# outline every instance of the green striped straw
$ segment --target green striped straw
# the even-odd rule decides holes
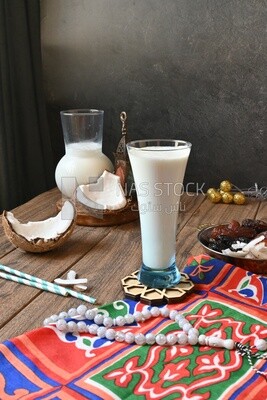
[[[23,272],[6,266],[0,264],[0,271],[4,271],[10,274],[15,275],[19,277],[34,283],[37,283],[42,285],[41,289],[48,291],[50,291],[46,288],[50,287],[55,290],[51,292],[65,296],[69,295],[68,294],[66,289],[65,288],[42,279]],[[16,281],[19,283],[24,283],[22,282]],[[34,287],[33,283],[33,285],[28,285]],[[8,279],[7,277],[4,279]],[[39,285],[38,288],[40,288]]]
[[[4,272],[0,272],[0,277],[9,280],[46,291],[50,292],[64,296],[70,295],[71,296],[90,303],[93,304],[96,302],[96,299],[86,295],[67,288],[61,286],[31,275],[15,269],[5,266],[0,264],[0,271],[6,271]]]
[[[96,302],[96,299],[89,296],[82,294],[84,293],[77,292],[71,289],[66,288],[67,291],[70,296],[71,294],[71,296],[79,299],[90,303],[93,304]]]
[[[5,272],[0,272],[0,277],[8,280],[22,284],[40,289],[46,291],[65,296],[69,295],[66,289],[57,285],[54,285],[46,281],[42,281],[42,283],[38,281],[29,280],[22,277],[9,274]]]

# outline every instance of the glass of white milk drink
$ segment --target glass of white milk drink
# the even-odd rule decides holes
[[[73,110],[60,111],[61,120],[63,131],[65,147],[65,154],[61,159],[56,167],[55,176],[56,182],[59,189],[65,197],[72,197],[75,190],[79,185],[96,182],[100,175],[106,170],[113,172],[113,166],[109,158],[102,153],[103,124],[104,114],[104,110],[86,109],[77,109]]]
[[[140,282],[147,286],[155,288],[164,288],[176,285],[179,281],[181,276],[176,264],[176,236],[180,198],[183,187],[183,181],[187,163],[191,148],[191,143],[180,140],[174,140],[152,139],[150,140],[141,140],[129,142],[127,148],[134,178],[137,195],[141,229],[142,253],[142,262],[139,277]]]

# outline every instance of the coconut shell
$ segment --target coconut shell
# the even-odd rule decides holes
[[[88,207],[77,201],[76,204],[76,213],[77,211],[76,223],[77,225],[86,226],[93,226],[98,227],[119,225],[135,221],[139,218],[138,207],[137,200],[128,197],[127,200],[126,206],[120,209],[116,210],[99,210]],[[58,210],[61,210],[62,206],[62,200],[59,200],[56,205]]]
[[[46,240],[39,238],[29,241],[21,235],[16,233],[13,229],[12,225],[7,217],[7,211],[4,211],[2,217],[2,223],[4,230],[4,232],[9,241],[16,247],[27,252],[38,253],[42,253],[50,251],[64,244],[73,232],[75,226],[76,220],[76,211],[74,205],[74,216],[73,220],[71,224],[66,231],[61,234],[55,239]]]

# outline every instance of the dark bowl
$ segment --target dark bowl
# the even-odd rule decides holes
[[[249,271],[254,273],[263,275],[267,275],[267,260],[262,260],[247,258],[229,256],[225,255],[220,252],[212,250],[208,246],[209,239],[212,231],[216,226],[215,225],[202,229],[198,234],[198,239],[207,254],[213,257],[242,268]]]

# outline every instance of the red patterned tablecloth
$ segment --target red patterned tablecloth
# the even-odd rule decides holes
[[[99,339],[89,334],[66,334],[58,331],[53,325],[34,330],[0,344],[0,400],[19,399],[49,399],[62,400],[99,399],[125,399],[129,400],[160,399],[200,400],[204,399],[225,400],[232,399],[267,400],[267,379],[254,372],[247,359],[240,356],[237,351],[203,346],[175,345],[170,347],[158,346],[139,346]],[[244,270],[211,258],[205,255],[189,258],[185,271],[195,284],[195,291],[180,303],[168,307],[184,313],[191,324],[198,328],[200,333],[215,334],[246,344],[252,344],[255,338],[267,338],[267,277],[254,275]],[[157,317],[140,324],[118,328],[124,331],[129,330],[133,332],[179,332],[177,324],[170,320]],[[104,313],[113,317],[149,307],[138,302],[120,300],[101,308]],[[267,360],[257,360],[255,366],[263,371],[267,370]]]

